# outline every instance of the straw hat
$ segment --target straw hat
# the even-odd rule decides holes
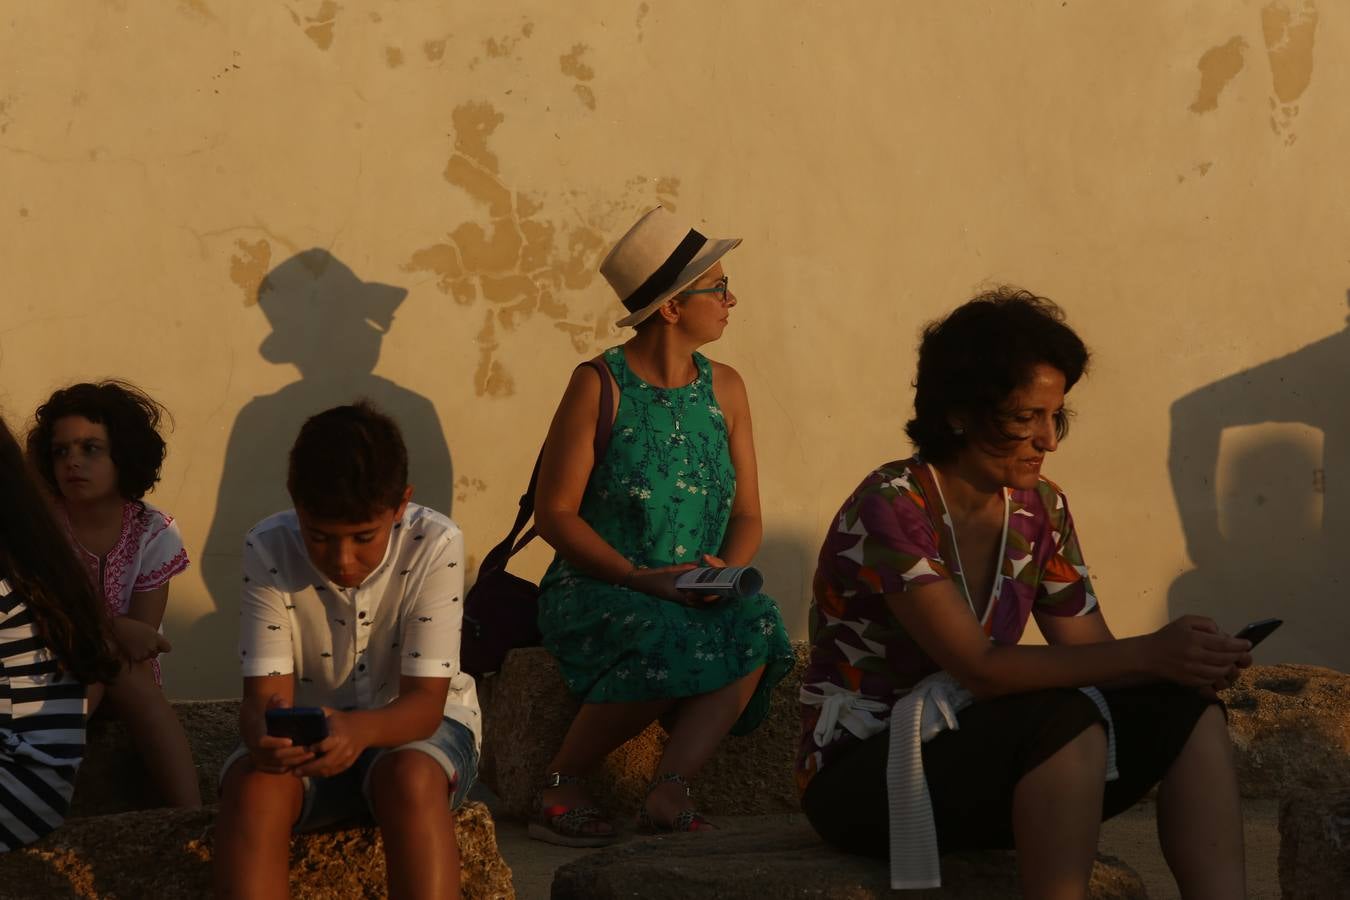
[[[634,326],[646,319],[668,299],[688,287],[741,242],[740,238],[710,239],[688,226],[663,207],[659,206],[644,214],[616,243],[600,264],[600,271],[630,314],[615,323],[620,326]]]

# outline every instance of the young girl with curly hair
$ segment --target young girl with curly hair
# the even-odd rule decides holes
[[[201,803],[197,776],[185,734],[161,689],[162,677],[157,655],[172,648],[160,633],[171,578],[185,570],[189,561],[173,517],[142,500],[157,482],[166,447],[158,429],[165,412],[158,403],[130,384],[113,380],[96,383],[80,383],[58,390],[37,409],[27,443],[29,459],[52,491],[59,520],[65,524],[71,543],[106,605],[117,646],[127,665],[106,695],[114,713],[124,721],[164,801],[172,806],[195,807]]]

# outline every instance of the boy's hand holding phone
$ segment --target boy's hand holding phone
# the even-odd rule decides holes
[[[327,736],[311,748],[319,754],[309,761],[296,767],[294,774],[301,777],[328,777],[337,774],[351,766],[362,752],[371,744],[356,724],[351,714],[323,706],[323,711],[327,717]]]
[[[291,737],[269,734],[267,712],[275,710],[289,710],[290,706],[280,695],[274,694],[269,698],[265,713],[258,716],[246,732],[245,739],[249,749],[251,762],[256,770],[272,774],[289,774],[297,767],[314,759],[315,755],[306,745],[296,743]]]

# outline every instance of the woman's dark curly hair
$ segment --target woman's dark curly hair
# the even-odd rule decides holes
[[[918,371],[915,382],[915,416],[906,424],[906,432],[922,458],[935,462],[951,461],[971,440],[996,448],[1021,439],[1007,429],[1008,401],[1014,390],[1028,383],[1035,365],[1047,364],[1064,374],[1066,394],[1086,372],[1090,353],[1074,331],[1065,324],[1063,311],[1051,301],[1025,290],[1005,286],[980,294],[941,319],[925,326],[919,350]],[[1068,432],[1067,413],[1056,415],[1057,436],[1062,439]],[[963,434],[953,430],[954,418],[966,423]]]
[[[54,426],[60,418],[76,415],[105,426],[108,436],[110,454],[117,471],[118,491],[125,500],[139,500],[157,484],[167,447],[159,432],[161,420],[169,417],[165,408],[131,383],[118,380],[106,380],[96,383],[79,383],[56,391],[35,413],[35,422],[27,437],[27,449],[30,462],[57,497],[60,493],[54,470],[52,446]]]
[[[0,518],[0,575],[24,601],[41,643],[53,653],[62,668],[84,683],[109,682],[116,678],[121,665],[110,649],[111,631],[104,604],[96,593],[82,564],[78,561],[63,529],[56,521],[16,440],[4,422],[0,419],[0,506],[5,512]]]
[[[395,510],[401,505],[408,482],[407,452],[398,424],[368,401],[361,400],[351,405],[335,407],[316,414],[305,422],[290,452],[287,487],[295,506],[318,518],[350,523],[367,522],[387,510]]]

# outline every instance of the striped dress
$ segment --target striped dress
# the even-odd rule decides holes
[[[34,626],[34,619],[23,598],[0,577],[0,852],[27,845],[60,826],[70,805],[76,772],[84,751],[86,687],[69,674],[59,672],[57,658],[41,643]]]

